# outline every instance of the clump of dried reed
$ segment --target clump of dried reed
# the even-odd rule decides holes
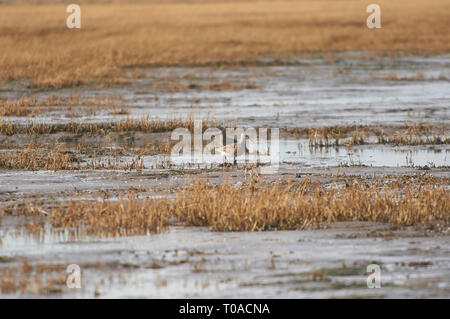
[[[436,145],[443,144],[450,144],[450,136],[448,136],[448,129],[443,130],[442,134],[433,133],[433,128],[428,124],[419,123],[415,123],[411,124],[405,123],[402,130],[397,130],[394,134],[389,136],[385,134],[384,130],[376,130],[375,133],[379,144],[409,145],[413,146],[416,145],[432,144]]]
[[[37,147],[33,144],[29,144],[20,151],[9,151],[0,153],[0,168],[5,169],[14,169],[37,170],[41,169],[48,170],[65,170],[74,169],[74,162],[78,161],[75,157],[62,151],[59,146],[53,145],[48,149]]]
[[[95,202],[83,201],[69,201],[68,205],[64,208],[58,207],[54,208],[48,213],[50,217],[51,225],[56,228],[75,228],[79,235],[108,236],[119,236],[140,235],[159,232],[167,227],[169,223],[169,216],[167,213],[169,210],[168,204],[165,200],[142,199],[137,198],[133,193],[126,199],[120,198],[119,201],[99,201]]]
[[[352,127],[353,126],[341,125],[343,126],[327,127],[313,128],[309,130],[309,146],[314,148],[331,147],[337,147],[341,145],[351,146],[352,145],[362,145],[368,143],[367,136],[371,129],[369,126],[364,126],[360,127],[356,126]]]
[[[309,143],[310,147],[318,148],[323,147],[340,146],[340,138],[350,130],[348,126],[338,126],[336,127],[327,127],[313,128],[309,130]]]

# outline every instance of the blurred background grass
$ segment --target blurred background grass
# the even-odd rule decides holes
[[[340,51],[367,51],[377,55],[418,54],[433,54],[450,51],[450,0],[417,0],[377,1],[382,10],[382,29],[367,29],[366,24],[366,6],[374,1],[346,0],[329,0],[267,1],[261,0],[239,1],[234,0],[190,1],[111,1],[78,1],[81,6],[81,29],[67,29],[66,24],[66,4],[59,1],[1,1],[0,10],[0,81],[30,79],[35,87],[71,87],[90,84],[94,80],[104,84],[119,83],[124,75],[124,68],[138,68],[152,66],[168,66],[219,65],[259,63],[261,57],[277,58],[295,55],[325,54]]]

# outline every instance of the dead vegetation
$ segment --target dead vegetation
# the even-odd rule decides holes
[[[46,295],[56,293],[61,293],[66,286],[65,266],[58,264],[43,264],[31,265],[28,261],[24,260],[21,267],[13,266],[0,269],[0,290],[1,294],[41,295]]]
[[[400,76],[396,74],[390,73],[388,74],[386,74],[383,78],[383,80],[388,81],[407,81],[416,82],[414,81],[420,82],[425,80],[426,78],[424,73],[418,73],[414,75],[410,76]]]
[[[327,127],[305,128],[297,128],[293,127],[283,128],[281,132],[299,137],[307,136],[309,142],[309,146],[314,148],[348,146],[370,144],[417,145],[437,145],[450,143],[449,131],[447,125],[431,125],[427,123],[406,123],[401,126],[383,126],[371,125],[359,126],[343,125]],[[186,119],[177,118],[161,119],[156,117],[144,116],[137,118],[128,117],[120,121],[92,123],[72,122],[63,124],[41,123],[32,120],[27,124],[18,124],[11,121],[0,119],[0,134],[10,136],[18,134],[25,134],[30,136],[60,133],[106,135],[112,132],[122,133],[127,132],[136,132],[151,133],[170,132],[178,128],[186,128],[192,133],[194,129],[194,117],[191,113]],[[203,123],[203,128],[215,127],[223,131],[225,130],[224,124],[220,124],[213,118],[204,118]],[[114,114],[128,114],[127,110],[119,109],[112,107],[110,111]],[[167,145],[158,145],[163,153],[167,153]]]
[[[434,133],[430,125],[426,124],[416,123],[418,124],[410,124],[412,125],[405,124],[403,131],[396,131],[392,136],[386,136],[383,130],[379,130],[374,133],[377,135],[377,140],[379,144],[409,145],[418,145],[431,144],[435,145],[444,144],[450,144],[450,139],[449,132],[448,128],[442,131],[441,134]]]
[[[246,89],[257,89],[258,87],[253,81],[249,80],[244,84],[240,83],[233,83],[228,79],[217,81],[209,80],[205,83],[201,83],[198,81],[183,81],[183,78],[176,77],[168,79],[166,78],[152,82],[152,90],[171,92],[182,92],[190,90],[209,91],[238,91]]]
[[[80,122],[73,122],[62,124],[43,123],[32,121],[28,124],[18,124],[13,122],[0,119],[0,134],[11,136],[17,134],[37,135],[42,134],[52,134],[62,132],[77,134],[85,133],[105,135],[110,132],[142,132],[146,133],[165,132],[169,132],[179,128],[186,128],[192,132],[194,128],[194,119],[192,115],[184,119],[175,119],[175,118],[163,120],[156,117],[145,116],[135,119],[128,117],[122,120],[113,122],[88,123]],[[206,119],[204,125],[211,127],[218,127],[214,119]]]
[[[130,160],[121,160],[115,156],[114,150],[108,155],[101,158],[97,158],[95,153],[91,156],[89,160],[85,160],[70,151],[63,150],[61,145],[52,144],[48,147],[44,147],[30,143],[22,149],[18,151],[13,150],[0,152],[0,169],[31,170],[71,170],[90,169],[99,170],[103,169],[110,170],[140,170],[144,169],[143,159],[140,155]]]
[[[309,185],[309,180],[305,180],[302,185],[284,185],[280,183],[255,189],[252,184],[245,190],[238,189],[228,184],[212,187],[200,183],[178,194],[174,203],[175,215],[188,225],[197,226],[209,226],[216,231],[255,231],[281,229],[285,230],[303,228],[312,225],[316,227],[338,221],[350,221],[354,220],[383,222],[401,226],[418,225],[443,227],[449,224],[450,216],[448,204],[449,194],[443,185],[432,184],[417,186],[403,186],[395,182],[382,186],[376,184],[372,185],[356,182],[340,189],[336,188],[327,189],[320,185]]]
[[[383,14],[382,29],[370,31],[365,25],[367,3],[355,3],[343,0],[305,1],[257,1],[158,1],[131,3],[122,2],[106,3],[82,2],[82,30],[71,30],[66,27],[66,3],[48,3],[30,4],[22,3],[2,4],[0,12],[0,29],[3,35],[0,40],[0,81],[27,80],[30,86],[45,88],[58,87],[72,87],[82,85],[106,85],[127,83],[128,79],[146,76],[140,69],[147,66],[242,65],[262,63],[260,58],[271,57],[270,61],[281,63],[294,54],[307,57],[316,54],[327,56],[332,51],[371,51],[378,55],[385,55],[447,52],[449,48],[448,18],[450,9],[446,0],[427,2],[420,0],[379,1]]]
[[[165,154],[170,154],[174,144],[173,142],[150,142],[136,150],[137,155],[142,156],[148,155]]]
[[[80,161],[66,153],[62,152],[58,146],[54,145],[48,149],[36,148],[33,144],[29,144],[20,151],[9,151],[0,153],[0,168],[5,169],[12,169],[35,170],[41,169],[50,170],[56,170],[73,169],[76,162],[79,166]]]
[[[213,231],[256,231],[304,229],[308,227],[325,227],[331,223],[342,221],[367,221],[387,223],[397,226],[418,226],[444,229],[450,225],[449,192],[446,183],[423,178],[416,185],[400,179],[384,184],[359,182],[347,183],[330,188],[320,184],[312,184],[308,178],[300,183],[288,183],[262,184],[253,180],[243,189],[226,183],[212,187],[199,180],[193,185],[178,191],[174,199],[141,199],[131,192],[127,198],[121,198],[117,201],[95,201],[83,200],[57,204],[45,210],[36,205],[27,205],[3,211],[8,214],[34,216],[38,219],[32,223],[34,233],[48,222],[54,229],[70,229],[79,235],[112,236],[141,235],[162,231],[173,223],[189,226],[207,226]]]
[[[309,146],[315,148],[330,147],[349,146],[369,144],[382,144],[405,145],[415,146],[416,145],[431,145],[450,144],[450,138],[447,126],[439,127],[433,127],[426,123],[405,123],[402,127],[390,127],[384,128],[381,126],[351,126],[345,125],[330,127],[324,127],[305,129],[287,128],[286,132],[290,134],[308,135],[309,142]]]
[[[52,94],[40,99],[33,95],[29,96],[25,95],[19,98],[7,99],[6,98],[0,99],[0,116],[32,116],[55,109],[60,109],[64,107],[69,107],[69,112],[73,106],[81,106],[100,107],[108,106],[114,109],[118,108],[119,106],[123,108],[122,102],[122,98],[118,96],[108,97],[109,96],[89,97],[84,97],[77,95],[62,96]]]
[[[26,134],[21,143],[12,137],[11,143],[6,137],[3,141],[0,152],[0,169],[35,170],[75,170],[84,169],[141,170],[147,168],[170,168],[175,165],[164,155],[170,154],[177,141],[170,141],[167,136],[159,137],[155,136],[155,140],[135,136],[134,132],[154,133],[167,132],[179,127],[184,127],[192,132],[194,128],[194,121],[192,116],[184,120],[178,119],[166,120],[152,119],[145,117],[138,119],[126,119],[118,122],[102,123],[81,123],[56,124],[34,123],[27,125],[21,125],[10,122],[0,122],[0,132],[6,135]],[[309,148],[322,148],[374,144],[409,145],[408,146],[449,144],[450,140],[446,126],[432,126],[428,124],[420,123],[410,124],[406,123],[400,127],[364,126],[344,126],[312,128],[287,128],[285,133],[309,137]],[[53,142],[47,143],[48,134],[64,132],[72,136],[56,136]],[[144,166],[144,156],[162,155],[154,160],[151,165]],[[219,126],[213,119],[207,121],[203,128]],[[87,143],[83,142],[94,134],[97,141]],[[205,147],[208,141],[203,141]],[[118,134],[109,134],[114,132]]]
[[[169,225],[168,202],[164,200],[143,199],[139,199],[135,193],[130,193],[126,199],[120,198],[120,201],[109,201],[105,200],[96,202],[80,200],[76,201],[72,200],[57,206],[47,211],[41,208],[37,205],[16,206],[16,210],[13,214],[36,217],[26,225],[28,232],[34,235],[41,235],[41,231],[45,224],[45,218],[49,218],[49,221],[54,229],[69,229],[73,237],[84,236],[120,236],[141,235],[160,232]],[[11,213],[11,208],[5,208],[4,211]]]
[[[407,76],[407,75],[402,76],[394,73],[389,73],[383,76],[381,79],[386,81],[402,81],[419,82],[426,81],[424,80],[431,81],[449,81],[448,77],[442,74],[436,77],[427,77],[422,71],[418,73]],[[377,80],[381,78],[379,78],[375,77],[374,79]]]

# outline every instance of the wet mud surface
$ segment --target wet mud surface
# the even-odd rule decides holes
[[[439,231],[422,227],[400,227],[368,222],[338,222],[327,228],[286,231],[214,233],[207,228],[171,226],[168,231],[156,235],[109,238],[75,238],[68,233],[55,233],[48,229],[37,239],[19,227],[21,218],[4,214],[0,226],[0,247],[1,297],[70,297],[231,298],[413,298],[450,298],[450,230]],[[67,89],[48,91],[25,89],[12,83],[1,91],[2,97],[17,98],[27,93],[43,98],[52,94],[64,96],[75,94],[91,97],[118,95],[123,105],[112,111],[109,106],[92,109],[82,106],[66,107],[55,105],[33,117],[7,116],[1,118],[16,124],[37,123],[59,124],[75,122],[98,123],[148,116],[162,119],[195,117],[202,118],[213,117],[221,126],[296,128],[302,129],[341,125],[376,125],[393,134],[406,122],[418,122],[440,127],[434,134],[449,136],[450,74],[450,56],[361,59],[355,53],[355,58],[336,58],[333,63],[320,59],[294,60],[283,66],[260,66],[224,69],[202,68],[173,68],[147,69],[144,76],[120,87]],[[49,205],[67,199],[101,199],[115,200],[131,191],[143,198],[172,197],[176,191],[201,179],[214,186],[226,182],[240,187],[261,168],[214,167],[199,164],[187,165],[181,160],[166,168],[158,167],[158,163],[171,160],[166,152],[153,152],[142,157],[144,169],[100,169],[48,170],[0,169],[0,208],[36,201]],[[371,140],[361,145],[338,145],[330,147],[312,147],[307,134],[291,134],[283,132],[280,136],[280,164],[275,174],[260,175],[263,184],[281,181],[299,182],[307,178],[325,185],[336,183],[387,181],[403,178],[417,184],[421,176],[438,178],[449,183],[449,143],[423,143],[415,145],[381,143]],[[121,150],[114,157],[121,161],[130,160],[137,155],[133,148],[169,141],[170,133],[116,132],[97,134],[60,132],[33,136],[25,134],[0,135],[1,152],[5,153],[20,149],[31,142],[39,144],[54,143],[63,145],[86,162],[94,155],[106,162],[112,148]],[[82,289],[70,289],[65,286],[66,268],[70,263],[79,265],[82,272]],[[367,288],[367,267],[370,263],[381,266],[381,289]],[[11,287],[12,269],[20,269],[19,281],[27,279],[25,291]],[[39,282],[42,273],[58,279]]]
[[[345,298],[448,297],[450,287],[449,276],[449,239],[447,235],[412,229],[398,229],[381,224],[351,222],[334,224],[331,229],[250,233],[213,233],[203,228],[172,228],[166,233],[150,236],[120,238],[109,240],[64,240],[60,238],[46,238],[43,243],[36,243],[19,235],[4,236],[2,258],[12,258],[7,264],[20,268],[25,257],[30,264],[62,264],[77,263],[82,269],[82,289],[63,288],[52,297],[126,297],[181,298],[192,297],[215,298]],[[368,289],[367,284],[367,267],[370,263],[381,266],[381,288]]]

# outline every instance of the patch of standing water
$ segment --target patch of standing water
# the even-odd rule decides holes
[[[436,145],[402,146],[373,144],[352,146],[324,147],[311,147],[307,139],[297,140],[279,140],[279,162],[282,167],[297,166],[316,167],[339,166],[351,166],[355,165],[381,167],[446,167],[450,166],[450,147],[446,145]],[[162,168],[194,169],[201,168],[212,168],[227,162],[233,162],[230,158],[217,154],[203,154],[196,152],[181,154],[179,156],[159,155],[142,156],[141,161],[145,169]],[[270,152],[257,155],[257,146],[248,143],[246,156],[237,157],[236,164],[242,164],[246,162],[250,164],[254,163],[267,164],[274,160]],[[118,158],[117,163],[130,163],[134,157],[123,157]],[[108,163],[108,157],[100,157],[98,163]]]
[[[446,167],[450,165],[450,147],[446,145],[395,146],[391,145],[372,145],[328,147],[310,147],[308,140],[279,140],[279,159],[281,167],[298,166],[316,167],[337,166],[342,165],[346,166],[359,165],[364,166],[387,167]],[[221,164],[226,160],[225,157],[218,155],[212,155],[202,156],[202,154],[193,153],[176,157],[156,155],[158,156],[145,157],[143,162],[145,167],[152,167],[159,163],[165,163],[173,165],[178,168],[203,168],[208,167],[212,164]],[[258,161],[261,163],[270,163],[271,159],[270,155],[266,154],[258,156],[254,147],[248,144],[248,152],[246,159],[250,164]],[[246,158],[238,158],[237,163],[244,163]]]
[[[283,165],[322,166],[355,165],[396,167],[399,166],[426,166],[433,167],[446,166],[450,165],[450,147],[446,145],[442,146],[432,146],[428,145],[418,146],[367,145],[359,146],[322,147],[318,148],[310,147],[307,140],[286,140],[280,142],[280,157]]]
[[[413,237],[420,233],[398,232],[398,237],[389,238],[389,244],[382,238],[360,236],[371,231],[390,232],[389,228],[379,224],[342,223],[325,230],[281,231],[228,233],[212,232],[200,227],[171,227],[168,232],[150,236],[139,236],[70,241],[62,239],[33,244],[17,237],[16,242],[5,242],[1,254],[14,258],[26,258],[32,263],[47,263],[51,261],[62,265],[77,264],[82,268],[82,288],[74,290],[66,289],[61,295],[91,298],[97,289],[100,297],[136,297],[169,298],[205,297],[210,298],[282,298],[354,296],[417,297],[448,296],[449,255],[448,246],[448,237],[442,236]],[[365,269],[370,262],[382,265],[382,289],[367,289]],[[311,273],[324,268],[331,273],[325,281],[311,279]],[[112,268],[83,266],[96,264],[99,260]],[[418,268],[409,265],[422,263],[429,265]],[[421,289],[410,289],[410,285]]]

